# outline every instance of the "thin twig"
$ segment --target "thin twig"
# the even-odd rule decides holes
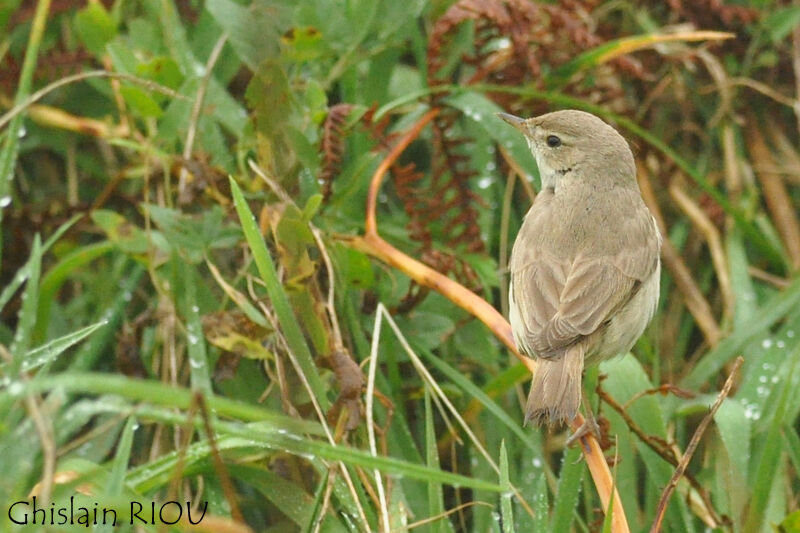
[[[675,202],[684,212],[696,228],[704,237],[708,246],[717,279],[724,303],[724,317],[731,317],[734,311],[735,299],[730,277],[726,254],[719,231],[701,207],[694,202],[679,184],[679,180],[673,179],[669,189],[670,194]]]
[[[753,266],[749,265],[747,271],[752,277],[771,284],[775,287],[782,290],[787,288],[791,285],[791,281],[785,278],[775,275]]]
[[[449,516],[466,508],[477,506],[483,506],[494,509],[496,505],[481,501],[476,501],[474,502],[468,502],[460,504],[440,514],[428,517],[411,523],[404,527],[402,531],[406,531],[441,520]]]
[[[207,441],[210,447],[212,462],[224,494],[226,500],[230,508],[232,518],[237,522],[245,524],[245,520],[239,508],[237,495],[229,473],[222,459],[216,440],[212,425],[208,408],[205,397],[200,391],[195,391],[192,400],[198,404],[206,435]]]
[[[705,431],[733,385],[733,379],[744,360],[740,355],[734,362],[733,366],[725,383],[716,400],[698,427],[688,445],[684,454],[668,484],[663,491],[657,507],[656,517],[649,533],[656,533],[660,532],[662,523],[668,504],[670,496],[676,487],[679,480],[683,475]]]
[[[796,105],[797,101],[790,97],[784,95],[773,89],[769,86],[756,80],[750,78],[736,77],[728,79],[725,83],[726,86],[741,86],[749,88],[756,91],[780,104],[794,109]],[[699,90],[699,94],[707,94],[719,89],[718,85],[704,87]]]
[[[713,347],[719,342],[722,336],[719,326],[713,315],[709,304],[680,255],[667,237],[662,242],[661,254],[665,265],[672,274],[677,287],[682,294],[687,308],[694,318],[709,345]],[[662,235],[666,237],[668,235],[666,226],[654,192],[648,178],[648,173],[644,165],[637,163],[637,171],[638,180],[643,199],[656,221]]]
[[[596,391],[600,399],[617,412],[623,419],[629,429],[646,445],[673,467],[677,467],[679,463],[678,459],[673,450],[665,444],[661,444],[658,440],[645,433],[642,429],[631,417],[627,412],[626,407],[630,402],[630,399],[625,406],[621,405],[603,389],[598,385]],[[714,508],[709,493],[695,477],[690,472],[685,472],[685,476],[700,498],[705,508],[707,515],[717,524],[724,522]]]
[[[54,479],[56,460],[56,444],[51,421],[43,415],[39,405],[40,399],[38,394],[30,394],[25,396],[24,402],[35,426],[42,448],[43,458],[41,487],[39,495],[44,503],[50,501]],[[28,378],[26,374],[24,378],[27,382]]]
[[[645,444],[650,448],[664,460],[674,466],[677,466],[678,461],[671,448],[661,444],[651,437],[633,420],[624,407],[617,402],[614,398],[598,385],[596,391],[599,398],[617,412],[623,419],[628,428]]]
[[[760,182],[764,197],[773,222],[780,235],[793,270],[797,270],[800,266],[800,222],[787,189],[781,175],[765,171],[761,171],[756,174]],[[752,125],[748,130],[748,148],[754,161],[760,165],[775,166],[775,157],[768,146],[760,128],[755,120],[751,120]]]
[[[184,100],[189,100],[186,96],[155,82],[127,74],[111,72],[104,70],[96,70],[76,74],[64,77],[44,87],[38,91],[32,94],[0,117],[0,130],[12,119],[17,115],[52,92],[63,86],[93,78],[115,78],[142,86],[147,89],[155,92],[159,92],[173,98]]]
[[[189,125],[182,155],[183,159],[187,160],[191,159],[196,133],[204,101],[207,88],[215,65],[228,38],[228,34],[224,32],[219,38],[215,44],[204,67],[204,74],[200,81],[194,101],[190,116]],[[179,179],[179,198],[183,197],[185,193],[186,182],[188,178],[188,172],[182,164]]]
[[[792,106],[797,122],[798,128],[798,132],[800,132],[800,100],[797,99],[800,98],[800,27],[794,25],[792,32],[792,62],[795,79],[795,94],[794,105]]]
[[[366,394],[366,419],[368,440],[370,452],[374,457],[378,457],[375,435],[373,406],[379,342],[383,315],[380,312],[380,305],[377,313],[373,330]],[[373,472],[378,493],[378,501],[381,513],[381,523],[383,531],[389,533],[390,529],[390,522],[388,508],[388,504],[384,488],[382,477],[379,469],[375,468]]]

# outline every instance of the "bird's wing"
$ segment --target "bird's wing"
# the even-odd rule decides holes
[[[624,246],[610,246],[614,253],[601,256],[588,256],[579,254],[572,262],[558,260],[544,252],[528,249],[528,260],[511,272],[511,296],[517,315],[515,337],[524,353],[541,357],[554,356],[568,346],[595,332],[629,301],[644,281],[655,271],[658,260],[658,234],[648,213],[633,227],[626,227]]]

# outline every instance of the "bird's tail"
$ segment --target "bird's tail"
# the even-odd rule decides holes
[[[540,425],[545,422],[552,424],[560,422],[569,423],[577,414],[581,398],[581,386],[585,347],[579,343],[570,347],[560,356],[548,359],[542,358],[537,359],[537,367],[534,374],[526,407],[525,424],[532,420],[535,425]]]

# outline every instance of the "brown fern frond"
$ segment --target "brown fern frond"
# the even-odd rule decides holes
[[[322,153],[322,164],[319,178],[322,184],[324,200],[328,199],[331,193],[333,178],[339,174],[345,146],[345,135],[343,128],[346,120],[353,107],[351,104],[341,103],[331,107],[322,127],[322,135],[320,149]]]
[[[721,0],[706,0],[687,2],[680,0],[668,0],[667,4],[671,10],[685,20],[691,21],[698,27],[716,27],[731,28],[740,27],[755,22],[759,17],[759,11],[753,8],[737,5],[727,5]]]

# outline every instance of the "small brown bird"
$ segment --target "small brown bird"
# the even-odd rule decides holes
[[[577,413],[581,399],[582,372],[585,363],[595,363],[630,350],[654,314],[659,297],[661,237],[654,219],[641,198],[633,155],[625,139],[613,128],[594,115],[576,110],[563,110],[524,120],[502,112],[497,115],[523,133],[536,160],[541,176],[542,188],[525,218],[514,244],[510,260],[510,322],[517,347],[524,354],[538,361],[527,403],[525,422],[570,422]]]

